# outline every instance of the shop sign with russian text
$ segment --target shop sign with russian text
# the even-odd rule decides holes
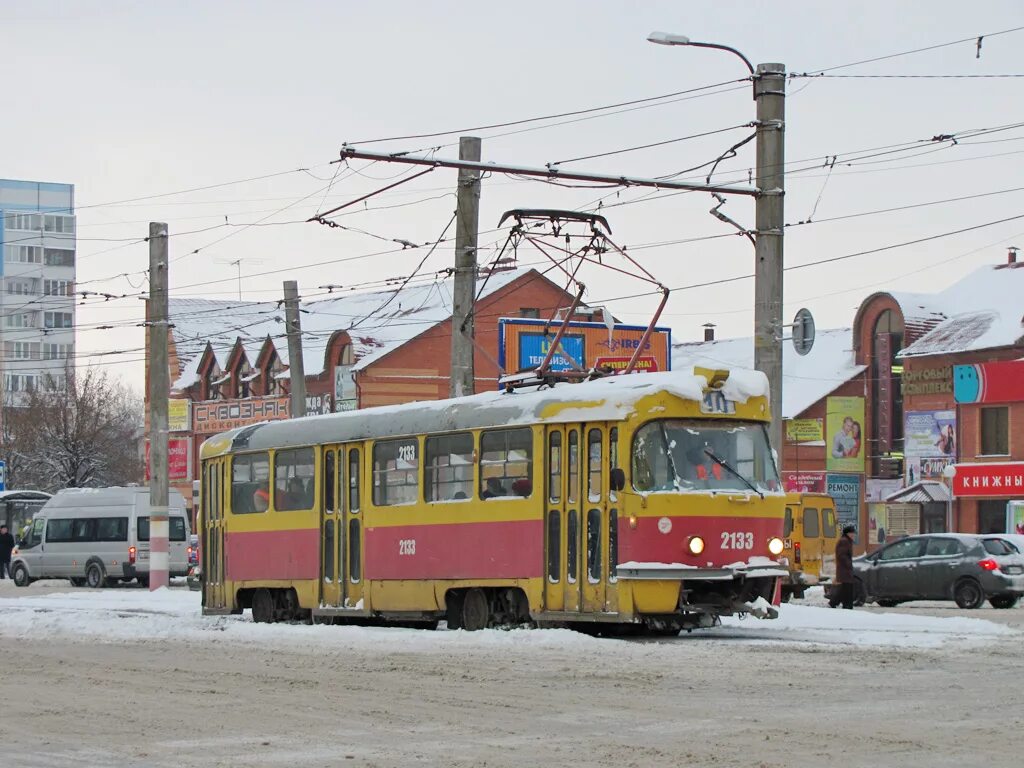
[[[953,492],[956,497],[1024,497],[1024,462],[1005,462],[1007,463],[975,464],[959,464],[955,466],[956,472],[953,479]]]

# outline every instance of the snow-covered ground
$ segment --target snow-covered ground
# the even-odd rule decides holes
[[[459,632],[432,632],[392,628],[254,624],[250,616],[202,617],[199,593],[181,589],[160,590],[152,593],[142,589],[76,590],[45,592],[31,588],[22,590],[4,588],[0,590],[0,637],[27,639],[58,636],[104,642],[119,642],[154,639],[248,644],[253,643],[271,647],[368,648],[434,653],[507,647],[538,649],[608,643],[566,630]],[[941,617],[905,612],[848,611],[792,603],[781,606],[778,620],[725,618],[721,627],[682,635],[675,643],[725,641],[931,648],[952,644],[985,644],[1022,636],[1021,631],[986,619],[963,616]],[[642,644],[634,644],[637,653],[643,653]]]

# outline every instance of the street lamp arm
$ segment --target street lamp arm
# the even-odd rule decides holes
[[[755,68],[747,58],[738,50],[729,46],[721,44],[697,42],[692,41],[687,44],[692,47],[696,47],[716,49],[731,52],[740,58],[748,69],[751,75],[755,75]]]
[[[662,32],[652,32],[647,38],[648,41],[656,44],[674,46],[684,46],[704,48],[723,50],[732,53],[740,58],[744,63],[751,75],[755,75],[755,68],[747,58],[738,50],[730,46],[714,43],[709,43],[693,41],[683,35],[679,35]]]

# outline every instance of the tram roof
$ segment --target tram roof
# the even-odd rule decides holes
[[[702,373],[673,371],[616,376],[575,384],[566,383],[547,389],[508,393],[495,391],[459,398],[436,401],[425,401],[262,423],[238,428],[211,438],[204,445],[215,455],[230,452],[345,442],[426,433],[438,433],[479,428],[582,421],[611,421],[627,418],[642,398],[659,394],[668,394],[685,400],[702,401],[707,385],[707,378]],[[727,399],[744,404],[753,397],[768,397],[768,380],[760,371],[732,370],[720,389]]]

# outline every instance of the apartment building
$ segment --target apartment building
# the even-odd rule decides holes
[[[0,262],[0,336],[2,352],[2,397],[5,404],[17,405],[23,402],[27,391],[37,387],[62,389],[66,382],[67,365],[74,355],[76,242],[73,185],[56,183],[0,179],[0,241],[3,247]]]

